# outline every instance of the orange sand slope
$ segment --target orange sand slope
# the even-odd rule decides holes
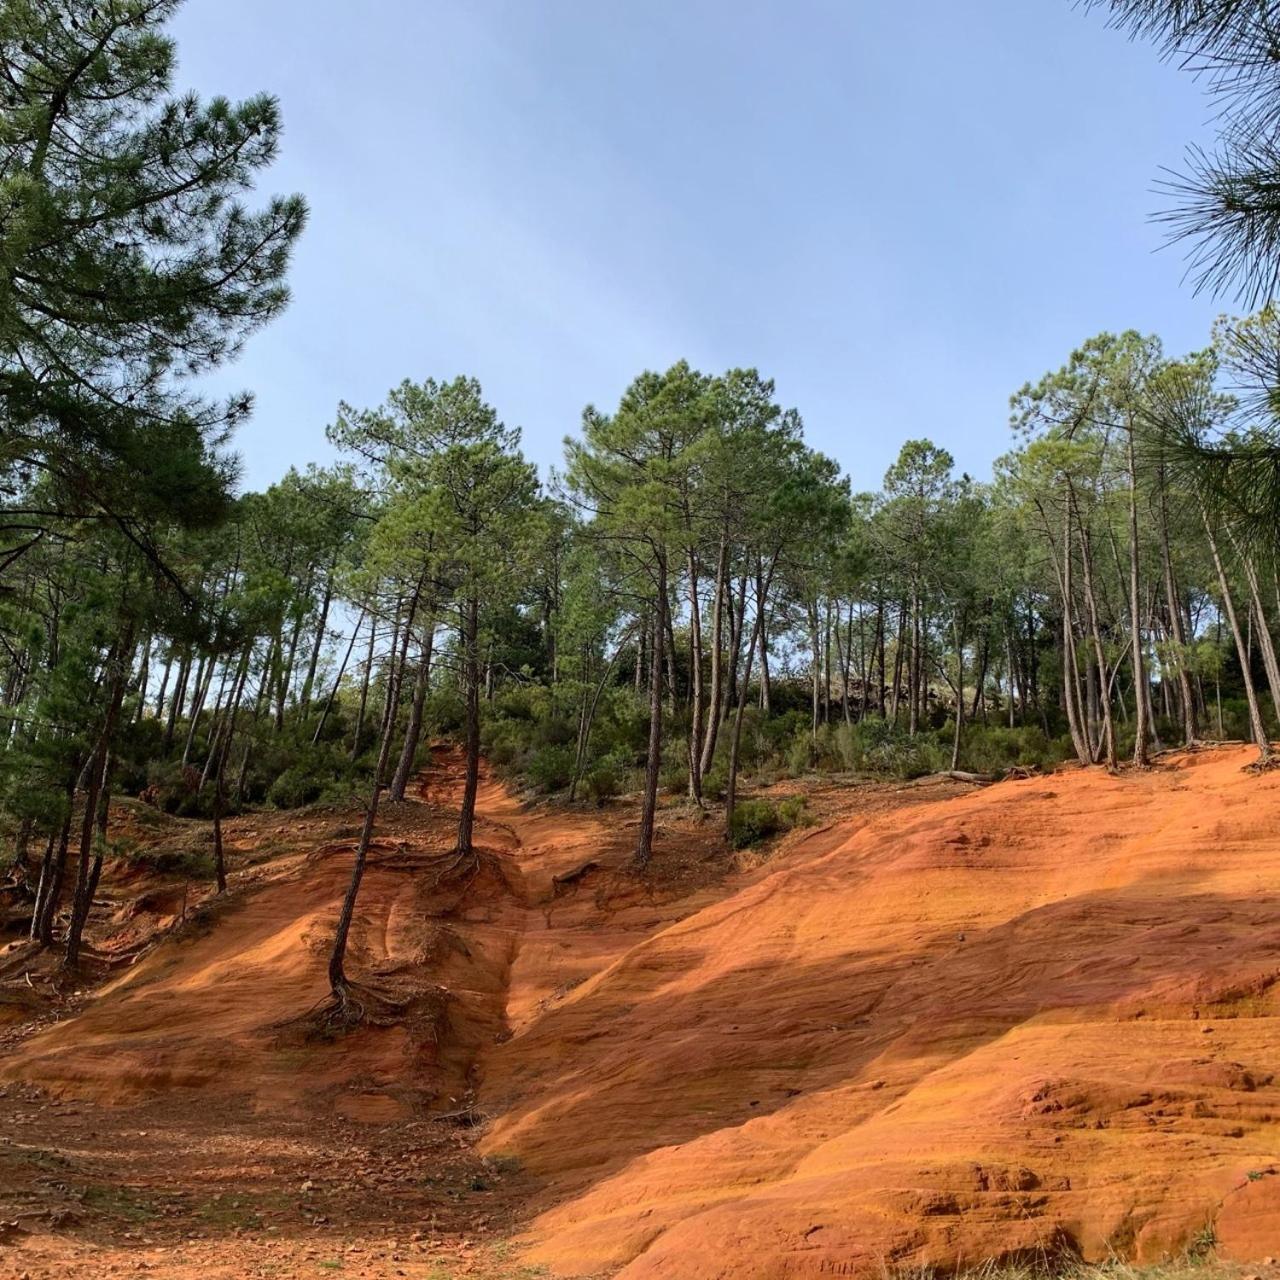
[[[623,1277],[790,1277],[872,1273],[901,1260],[944,1265],[1063,1246],[1150,1259],[1187,1244],[1213,1222],[1222,1248],[1240,1257],[1280,1251],[1280,1086],[1280,1031],[1275,983],[1280,973],[1280,778],[1243,773],[1249,752],[1215,751],[1137,777],[1078,772],[1004,785],[798,842],[756,882],[638,946],[500,1048],[488,1065],[483,1095],[498,1118],[486,1145],[518,1156],[558,1187],[561,1202],[533,1223],[531,1259],[568,1275],[623,1267]]]
[[[86,1097],[118,1101],[175,1089],[241,1091],[268,1107],[333,1106],[370,1122],[471,1101],[488,1118],[484,1150],[517,1159],[542,1188],[525,1240],[529,1261],[564,1276],[608,1274],[693,1280],[871,1275],[900,1263],[950,1266],[1062,1247],[1152,1260],[1213,1232],[1229,1256],[1280,1254],[1280,996],[1280,776],[1246,774],[1250,752],[1228,748],[1113,779],[1095,770],[1011,783],[798,833],[765,865],[722,881],[636,882],[621,872],[633,834],[621,820],[522,808],[493,782],[481,794],[485,870],[451,901],[429,888],[430,867],[451,836],[446,807],[408,806],[383,829],[356,925],[355,966],[405,991],[405,1022],[318,1046],[287,1031],[324,993],[324,950],[350,858],[343,842],[282,859],[241,887],[202,933],[164,943],[67,1021],[30,1039],[2,1071]],[[663,835],[693,869],[723,854],[686,824]]]

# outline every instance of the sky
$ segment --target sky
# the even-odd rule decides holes
[[[187,0],[171,27],[178,44],[178,87],[237,98],[265,90],[281,99],[285,128],[281,154],[260,189],[305,194],[311,215],[291,268],[292,305],[212,381],[215,390],[254,390],[257,410],[237,438],[247,488],[265,487],[291,467],[333,459],[323,433],[340,400],[372,408],[401,380],[471,374],[546,473],[589,404],[612,408],[633,376],[684,359],[708,373],[752,365],[776,381],[780,402],[800,409],[810,444],[839,459],[858,489],[876,488],[904,439],[930,437],[979,479],[1011,444],[1007,399],[1022,384],[1059,365],[1090,334],[1132,327],[1161,335],[1171,355],[1204,345],[1213,318],[1229,301],[1193,296],[1182,255],[1151,222],[1160,167],[1178,167],[1188,142],[1208,140],[1211,107],[1194,79],[1067,0],[920,0],[908,5],[856,0],[364,0]]]

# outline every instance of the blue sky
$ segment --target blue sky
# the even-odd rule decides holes
[[[215,384],[256,391],[257,413],[237,438],[248,487],[264,487],[291,466],[330,459],[323,433],[339,399],[372,406],[400,379],[472,373],[545,471],[588,402],[610,407],[634,374],[684,358],[707,371],[752,364],[776,380],[781,400],[801,410],[810,442],[839,459],[858,488],[876,487],[904,438],[930,436],[979,478],[1008,446],[1007,396],[1097,330],[1133,327],[1162,334],[1171,353],[1202,345],[1221,302],[1192,296],[1179,255],[1148,222],[1158,168],[1178,164],[1188,141],[1206,138],[1210,108],[1195,81],[1064,0],[920,0],[911,6],[855,0],[371,0],[187,0],[176,21],[180,86],[237,97],[265,89],[281,98],[286,129],[282,155],[263,187],[306,194],[312,217],[292,270],[293,304]]]

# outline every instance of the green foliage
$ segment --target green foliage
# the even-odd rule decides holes
[[[277,101],[265,94],[240,103],[173,93],[175,48],[163,31],[177,0],[123,0],[107,5],[59,5],[37,0],[8,0],[0,9],[0,36],[6,63],[4,146],[0,153],[0,378],[7,429],[0,436],[0,477],[34,466],[50,483],[44,508],[72,517],[103,512],[203,526],[220,519],[228,474],[216,455],[221,434],[247,414],[249,398],[237,397],[224,406],[197,399],[183,383],[234,355],[247,335],[280,312],[288,298],[283,278],[306,212],[300,196],[270,200],[256,212],[243,203],[278,150],[281,124]]]
[[[802,796],[791,796],[777,802],[763,798],[745,799],[735,806],[730,835],[732,846],[737,849],[746,848],[797,827],[807,825],[808,817],[806,802]]]
[[[566,746],[544,745],[530,750],[523,759],[522,772],[532,785],[543,792],[552,792],[567,789],[572,777],[574,758],[572,750]]]
[[[960,768],[977,773],[998,776],[1007,769],[1015,767],[1049,770],[1071,756],[1070,740],[1062,737],[1050,739],[1039,725],[1020,726],[1012,728],[1002,725],[983,725],[979,723],[966,727],[962,742]],[[949,747],[953,726],[947,725],[937,733],[939,747]]]
[[[599,806],[603,806],[605,802],[621,792],[623,783],[623,772],[616,761],[606,758],[598,761],[588,770],[583,779],[583,789],[585,794]]]

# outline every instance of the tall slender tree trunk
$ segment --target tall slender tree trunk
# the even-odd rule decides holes
[[[1101,633],[1093,581],[1091,540],[1082,520],[1079,527],[1082,564],[1085,588],[1086,609],[1097,671],[1097,691],[1102,721],[1102,742],[1105,761],[1108,768],[1114,770],[1118,765],[1117,746],[1111,707],[1108,665]]]
[[[202,657],[203,679],[198,669],[197,680],[189,716],[188,729],[185,740],[181,763],[184,767],[189,763],[200,717],[213,679],[216,663],[210,658]]]
[[[627,641],[625,636],[609,660],[601,677],[596,686],[589,704],[584,701],[580,722],[579,736],[575,756],[575,763],[568,798],[571,803],[576,799],[576,791],[584,770],[588,752],[591,732],[599,700]]]
[[[1128,517],[1129,545],[1129,583],[1132,659],[1136,697],[1136,723],[1134,765],[1145,768],[1149,763],[1148,736],[1151,727],[1148,710],[1149,691],[1143,650],[1138,527],[1138,482],[1133,428],[1131,424],[1127,434],[1127,450],[1129,489]]]
[[[730,622],[730,646],[728,668],[721,717],[728,720],[737,697],[737,685],[745,626],[745,604],[748,575],[745,568],[738,580],[736,605],[731,595],[729,600]]]
[[[881,719],[885,719],[887,714],[886,651],[885,603],[882,590],[877,595],[876,636],[873,642],[873,654],[878,646],[878,703],[877,710]]]
[[[362,680],[360,696],[351,752],[352,762],[358,758],[367,707],[368,695],[374,663],[375,643],[377,626],[376,617],[371,620],[367,657]]]
[[[807,603],[807,607],[811,650],[811,737],[816,742],[821,716],[820,692],[823,673],[823,660],[820,606],[818,601],[814,600]]]
[[[380,795],[389,761],[400,691],[399,680],[421,589],[420,583],[413,595],[403,633],[401,652],[393,644],[387,679],[377,761],[374,768],[370,795],[356,849],[351,877],[340,913],[328,967],[328,976],[333,997],[339,1011],[345,1015],[350,1015],[350,985],[345,973],[345,956],[352,922],[378,811]]]
[[[722,664],[724,647],[723,604],[728,567],[728,540],[722,537],[719,550],[712,606],[712,641],[709,690],[707,698],[706,725],[702,740],[700,771],[704,779],[710,771],[714,760],[721,717],[723,674]]]
[[[286,703],[293,676],[303,625],[303,609],[300,608],[294,621],[287,651],[280,665],[275,700],[275,726],[277,733],[282,732],[284,727]],[[309,567],[305,577],[301,595],[303,601],[309,600],[315,571]]]
[[[965,627],[957,620],[953,625],[953,633],[955,637],[957,662],[956,706],[950,769],[959,770],[963,729],[965,720],[964,667]]]
[[[832,677],[833,673],[832,644],[832,609],[830,597],[825,602],[825,618],[824,622],[825,644],[824,671],[824,723],[830,724],[833,695]]]
[[[1084,764],[1092,763],[1093,756],[1081,719],[1078,701],[1079,693],[1079,681],[1075,647],[1075,630],[1073,622],[1074,593],[1072,579],[1072,514],[1070,504],[1064,502],[1064,525],[1060,574],[1063,605],[1062,643],[1063,647],[1063,684],[1064,708],[1077,758]]]
[[[156,701],[155,712],[155,717],[157,721],[162,717],[173,664],[172,654],[171,652],[167,660],[166,660]]]
[[[337,558],[335,554],[325,579],[325,587],[317,622],[316,636],[311,650],[306,673],[300,695],[299,704],[301,714],[305,717],[308,713],[319,660],[325,640],[328,616],[331,607],[333,590],[333,575],[336,568]]]
[[[634,859],[637,869],[646,868],[651,858],[661,766],[662,734],[662,714],[661,681],[665,632],[664,617],[667,601],[667,567],[665,551],[655,548],[655,590],[650,699],[650,724],[640,825]]]
[[[153,642],[153,637],[149,632],[145,637],[140,658],[138,675],[135,686],[138,697],[136,708],[133,714],[134,723],[141,723],[147,700],[147,690],[150,678],[151,655]]]
[[[51,835],[42,869],[32,918],[30,936],[44,947],[51,947],[53,943],[53,929],[65,874],[73,815],[73,802],[82,766],[76,762],[71,769],[65,792],[65,811],[56,835]]]
[[[769,633],[767,601],[764,585],[760,558],[757,556],[756,589],[762,615],[759,630],[760,676],[760,705],[762,713],[766,716],[771,715],[772,685],[769,658]]]
[[[94,834],[99,822],[98,807],[104,788],[108,785],[113,744],[133,650],[133,623],[130,619],[118,642],[112,658],[112,680],[104,722],[92,755],[92,764],[88,774],[84,814],[82,820],[77,881],[64,948],[64,962],[69,969],[78,966],[83,929],[91,904],[90,868],[94,844]]]
[[[835,604],[835,623],[834,634],[838,670],[840,681],[842,717],[845,725],[851,725],[853,721],[850,697],[850,692],[852,661],[852,633],[854,605],[850,601],[849,614],[845,636],[841,636],[841,628],[844,624],[841,602],[837,600]]]
[[[479,778],[480,732],[480,681],[478,648],[479,638],[479,599],[473,592],[463,604],[462,634],[465,715],[464,726],[465,772],[463,795],[458,830],[457,851],[461,854],[471,854],[473,846],[474,818]],[[660,665],[655,672],[654,696],[661,702],[662,673]]]
[[[751,668],[751,656],[754,652],[759,629],[762,625],[760,604],[758,600],[755,616],[753,642],[747,649],[746,670],[742,688],[737,704],[731,735],[725,797],[725,833],[728,840],[733,839],[741,735],[748,696]],[[766,585],[771,583],[776,557],[766,577]]]
[[[1280,666],[1270,629],[1266,617],[1259,585],[1258,575],[1251,559],[1234,535],[1228,530],[1239,561],[1244,571],[1250,594],[1253,617],[1257,619],[1256,630],[1258,644],[1277,722],[1280,723]]]
[[[1258,749],[1260,763],[1267,764],[1271,758],[1271,746],[1264,727],[1248,655],[1248,648],[1238,618],[1228,580],[1208,513],[1202,503],[1201,515],[1218,580],[1224,610],[1232,631],[1241,668],[1253,738]],[[1219,732],[1221,737],[1221,715]]]
[[[1158,479],[1161,558],[1166,607],[1169,617],[1170,636],[1175,650],[1174,664],[1177,673],[1184,745],[1191,747],[1198,738],[1196,706],[1187,663],[1187,633],[1184,629],[1182,611],[1175,586],[1170,545],[1164,469],[1162,464]]]
[[[217,761],[221,753],[225,729],[231,718],[233,709],[238,709],[239,703],[247,677],[252,654],[252,643],[244,648],[232,684],[230,700],[219,721],[216,703],[209,747],[202,771],[200,783],[201,790],[205,786],[216,767]],[[220,704],[222,695],[220,689],[218,700]]]
[[[172,748],[181,707],[184,701],[190,672],[191,651],[188,647],[182,654],[179,663],[179,669],[172,700],[170,704],[162,746],[163,752],[167,755]]]
[[[430,616],[426,627],[416,673],[411,708],[400,757],[390,789],[390,799],[395,802],[403,801],[412,771],[420,740],[426,696],[429,690],[435,626],[435,617]]]
[[[341,686],[358,634],[366,615],[366,610],[363,606],[354,628],[342,661],[312,737],[312,745],[318,744]]]
[[[703,654],[698,566],[697,555],[690,548],[687,553],[688,592],[690,611],[690,701],[688,755],[688,794],[700,807],[702,803],[701,769],[703,724]]]
[[[1005,637],[1007,687],[1006,699],[1007,703],[1007,723],[1010,730],[1015,728],[1016,718],[1015,665],[1012,640],[1010,633],[1006,628]]]

